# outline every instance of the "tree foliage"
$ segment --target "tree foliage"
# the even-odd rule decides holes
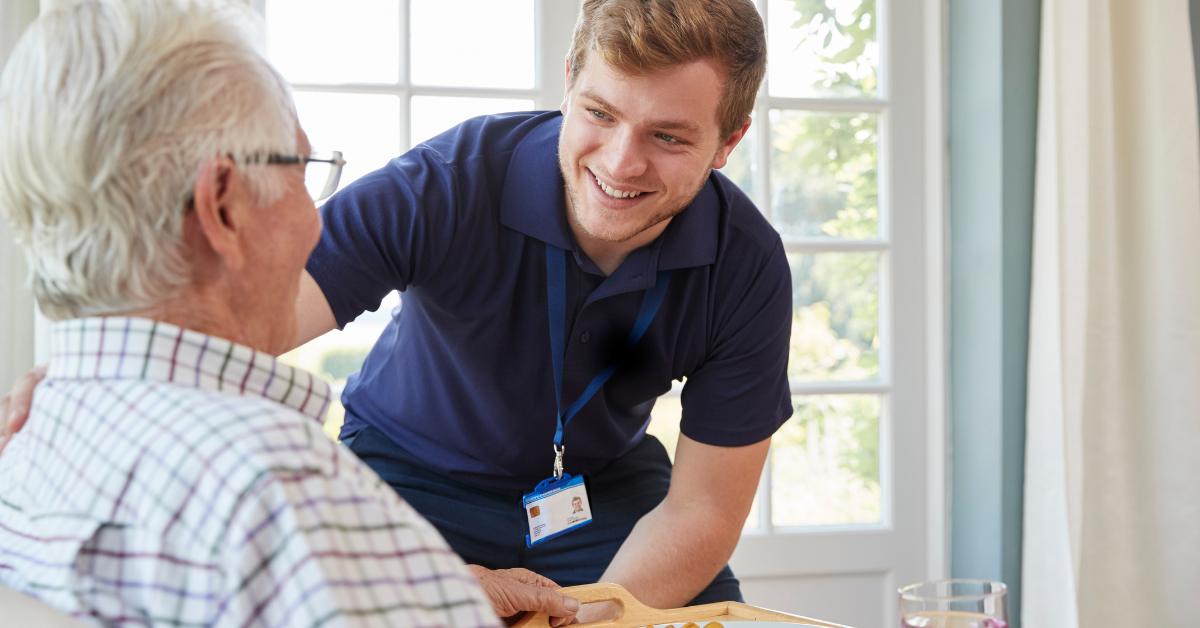
[[[771,182],[772,220],[785,237],[865,239],[879,238],[877,116],[867,113],[772,111]],[[879,376],[879,256],[874,253],[819,253],[791,256],[794,315],[789,377],[805,380],[840,380],[873,379]],[[845,523],[877,520],[879,510],[879,397],[854,395],[796,397],[794,419],[775,438],[782,460],[806,477],[776,479],[804,483],[809,491],[820,491],[820,483],[806,475],[819,472],[840,479],[838,502],[838,513],[797,513],[798,521]],[[818,60],[811,87],[813,93],[839,97],[873,97],[876,92],[877,44],[875,34],[876,0],[789,0],[799,15],[791,26],[804,34],[794,54],[814,54]]]

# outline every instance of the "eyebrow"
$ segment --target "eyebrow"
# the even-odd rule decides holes
[[[660,121],[653,121],[648,125],[655,128],[665,130],[681,130],[696,133],[700,133],[700,127],[692,122],[676,120],[662,120]],[[594,92],[586,89],[579,93],[582,97],[593,101],[605,109],[618,116],[622,115],[619,109]]]

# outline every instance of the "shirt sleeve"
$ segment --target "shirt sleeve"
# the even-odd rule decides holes
[[[329,199],[321,209],[323,224],[322,235],[307,264],[307,270],[322,290],[341,329],[364,311],[378,309],[382,299],[393,290],[403,290],[433,273],[445,257],[453,239],[459,198],[454,167],[428,146],[422,145],[389,162],[386,166],[355,181]]]
[[[403,626],[407,628],[501,628],[478,582],[433,527],[345,448],[328,441],[314,447],[267,472],[235,510],[224,547],[224,568],[227,587],[218,624],[234,626]]]
[[[738,297],[723,300],[728,307],[715,320],[714,340],[704,363],[688,376],[682,394],[681,433],[703,444],[731,447],[750,445],[772,436],[793,413],[787,369],[790,346],[792,311],[791,273],[782,244],[778,242],[763,264],[757,268],[735,265],[729,267],[737,274],[721,281],[725,293],[734,292]]]

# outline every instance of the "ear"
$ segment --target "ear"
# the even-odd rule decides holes
[[[201,166],[193,190],[193,210],[205,238],[214,253],[220,258],[225,266],[232,269],[242,269],[246,263],[246,257],[243,248],[243,236],[247,227],[248,211],[252,206],[247,189],[235,164],[228,156],[211,158]]]
[[[564,97],[559,110],[566,116],[569,101],[571,78],[571,72],[570,57],[564,58],[565,68]]]
[[[726,165],[729,156],[744,137],[751,125],[752,121],[751,117],[747,116],[742,127],[734,131],[727,139],[716,155],[712,167],[718,170]]]

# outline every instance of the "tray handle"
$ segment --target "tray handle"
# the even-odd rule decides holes
[[[565,588],[558,590],[563,594],[579,600],[584,604],[609,601],[614,602],[621,608],[616,619],[579,624],[571,628],[586,626],[590,628],[603,628],[619,625],[627,625],[635,620],[639,625],[651,625],[665,621],[656,621],[664,614],[660,610],[651,608],[643,604],[621,586],[608,583],[596,583]],[[550,628],[549,616],[543,613],[528,612],[510,628]]]

